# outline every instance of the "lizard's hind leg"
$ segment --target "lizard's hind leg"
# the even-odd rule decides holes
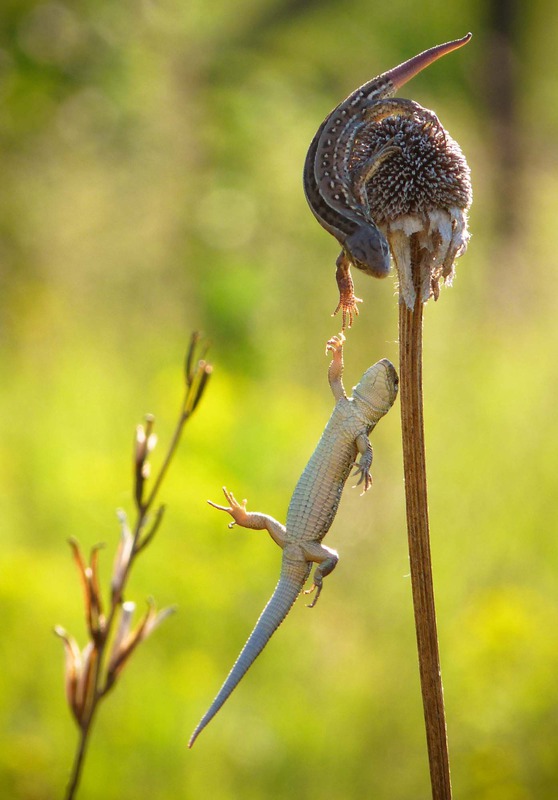
[[[318,564],[314,572],[312,586],[303,593],[308,594],[316,592],[314,599],[307,607],[313,608],[318,601],[323,585],[323,578],[330,574],[336,566],[339,560],[338,553],[334,550],[318,543],[304,543],[302,546],[304,554],[308,561],[312,561]]]

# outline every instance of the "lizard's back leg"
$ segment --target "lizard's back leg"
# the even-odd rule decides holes
[[[314,572],[313,579],[313,584],[311,588],[305,591],[305,595],[316,591],[315,597],[308,607],[314,607],[317,602],[323,586],[323,578],[330,574],[336,566],[339,560],[338,553],[334,550],[318,543],[305,543],[300,545],[307,560],[318,564]]]

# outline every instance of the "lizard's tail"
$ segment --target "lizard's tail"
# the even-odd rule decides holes
[[[244,676],[257,657],[262,651],[274,632],[285,618],[300,593],[309,574],[311,567],[309,563],[302,562],[298,564],[283,564],[281,576],[272,596],[260,616],[253,630],[219,692],[210,707],[197,726],[189,740],[188,747],[191,748],[200,733],[217,713]]]
[[[386,73],[381,77],[387,78],[391,81],[396,89],[400,88],[412,78],[425,68],[438,59],[454,50],[459,48],[468,43],[472,37],[472,33],[467,33],[463,38],[444,43],[433,47],[411,58]]]

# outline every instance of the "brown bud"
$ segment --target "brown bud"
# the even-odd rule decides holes
[[[60,626],[55,626],[54,633],[64,641],[66,657],[65,672],[65,687],[68,704],[78,724],[82,725],[88,717],[92,702],[95,683],[95,667],[98,656],[98,650],[93,642],[89,642],[81,652],[78,646],[76,640],[72,637]]]
[[[134,539],[127,521],[127,516],[123,510],[119,510],[117,513],[121,529],[121,534],[115,558],[111,583],[112,596],[115,597],[120,594],[124,580],[129,568],[133,549]]]
[[[93,641],[88,643],[84,648],[81,655],[81,669],[76,688],[76,706],[79,722],[82,723],[88,719],[93,700],[93,696],[95,689],[95,672],[98,655],[98,651]]]
[[[90,602],[91,613],[90,630],[95,639],[97,634],[103,632],[105,624],[103,609],[103,604],[98,571],[98,556],[99,550],[105,545],[97,545],[92,548],[90,558],[90,567],[85,571],[89,582],[90,590],[91,604]]]
[[[156,613],[152,600],[148,604],[148,610],[136,628],[132,631],[130,630],[133,615],[135,611],[135,604],[131,602],[123,603],[121,617],[111,654],[107,671],[107,690],[113,684],[131,655],[139,643],[148,637],[161,622],[175,611],[173,606]]]
[[[79,723],[80,719],[80,713],[76,699],[76,694],[78,682],[81,675],[82,667],[82,662],[81,653],[76,640],[72,637],[60,626],[55,626],[54,633],[63,640],[65,647],[65,687],[67,702],[74,716]]]
[[[122,654],[128,650],[131,625],[136,606],[133,601],[127,601],[122,604],[120,615],[120,620],[114,640],[108,666],[107,675],[115,677],[122,665]]]
[[[91,550],[90,565],[86,565],[78,541],[72,537],[68,540],[72,549],[73,557],[79,572],[84,594],[85,612],[88,629],[94,640],[100,634],[104,627],[102,599],[98,577],[98,552],[102,545],[97,545]]]
[[[153,428],[155,420],[152,415],[146,415],[145,421],[145,425],[138,425],[136,429],[134,448],[135,495],[138,506],[141,506],[143,495],[144,482],[149,477],[150,471],[150,466],[147,460],[149,455],[155,447],[157,442],[157,436],[153,432]]]

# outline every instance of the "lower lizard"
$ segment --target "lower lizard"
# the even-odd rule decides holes
[[[190,748],[200,733],[220,709],[286,616],[302,590],[312,568],[312,563],[316,563],[312,586],[306,593],[316,592],[310,607],[315,605],[322,590],[323,579],[332,572],[338,561],[338,554],[321,543],[334,520],[345,483],[353,466],[365,493],[373,483],[370,473],[373,451],[368,437],[375,425],[391,408],[397,396],[398,378],[395,368],[388,359],[383,359],[368,369],[353,390],[353,397],[347,397],[342,381],[344,335],[340,334],[329,340],[326,350],[333,354],[327,375],[336,405],[316,448],[296,485],[288,510],[286,526],[266,514],[246,511],[246,501],[238,503],[231,491],[223,490],[228,505],[218,505],[210,501],[210,505],[231,515],[233,519],[229,527],[236,525],[255,530],[266,530],[283,551],[280,579],[271,598],[263,611],[226,680],[210,707],[196,728],[189,742]]]

